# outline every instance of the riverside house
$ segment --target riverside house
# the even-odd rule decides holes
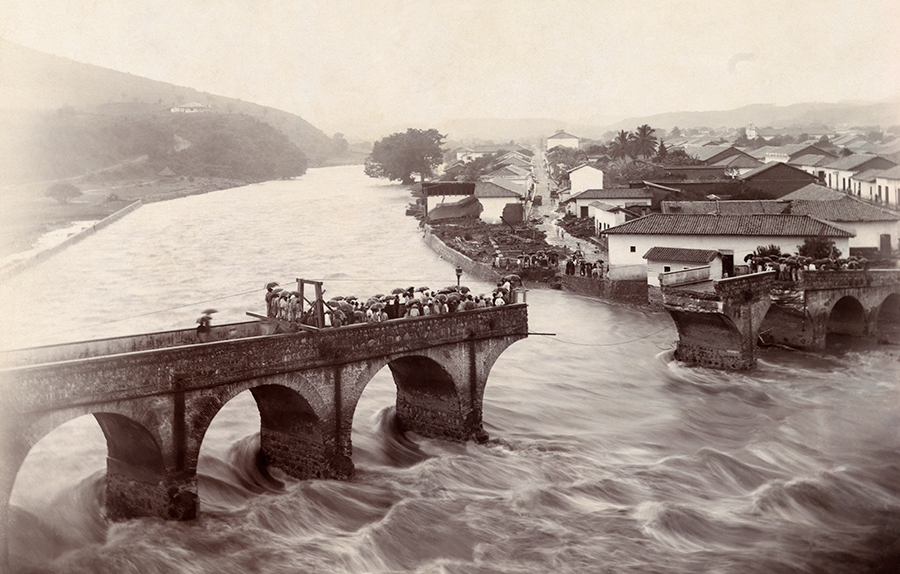
[[[805,215],[790,215],[758,214],[751,215],[679,214],[651,214],[600,232],[608,238],[609,268],[608,276],[610,280],[630,280],[647,278],[648,266],[644,256],[654,247],[711,250],[722,254],[722,274],[732,276],[735,272],[735,265],[743,264],[745,256],[752,253],[761,245],[778,245],[784,253],[795,253],[806,237],[822,236],[833,240],[837,248],[844,254],[849,253],[849,242],[853,232]]]

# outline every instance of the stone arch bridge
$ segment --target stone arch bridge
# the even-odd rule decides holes
[[[257,403],[261,416],[260,459],[298,478],[348,478],[353,472],[351,430],[355,408],[369,380],[386,365],[390,368],[397,388],[396,411],[401,428],[426,436],[459,441],[487,439],[482,426],[482,401],[488,375],[495,361],[509,345],[527,336],[527,308],[521,304],[297,333],[265,336],[260,322],[215,326],[207,343],[197,343],[192,329],[5,352],[0,377],[0,494],[3,504],[0,519],[0,542],[6,563],[9,499],[18,470],[32,445],[51,430],[70,419],[92,413],[107,439],[106,514],[111,520],[147,516],[179,520],[194,518],[198,511],[196,467],[204,434],[218,411],[234,396],[249,389]]]
[[[676,323],[679,339],[675,355],[678,360],[709,367],[739,370],[756,366],[757,342],[762,334],[767,342],[810,351],[823,351],[828,333],[882,338],[896,343],[900,325],[900,270],[836,271],[804,272],[799,281],[779,281],[774,271],[712,281],[689,281],[695,269],[661,274],[664,307]],[[686,277],[689,282],[679,283],[679,277]]]

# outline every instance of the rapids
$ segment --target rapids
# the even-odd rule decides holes
[[[36,442],[19,472],[11,500],[14,507],[10,553],[15,573],[229,573],[264,572],[619,573],[843,573],[900,571],[900,383],[897,347],[851,340],[823,355],[764,350],[756,371],[731,373],[688,367],[671,359],[676,332],[669,315],[609,304],[559,291],[529,291],[529,330],[555,336],[532,336],[507,348],[493,367],[485,393],[484,424],[492,439],[483,445],[446,443],[397,432],[393,412],[395,392],[388,368],[378,373],[364,392],[353,422],[355,477],[349,481],[299,481],[255,466],[259,416],[249,392],[234,398],[217,416],[205,438],[199,468],[200,517],[190,523],[143,519],[111,524],[102,517],[106,441],[92,416],[71,420]],[[11,348],[194,326],[202,308],[217,307],[216,324],[246,320],[245,311],[263,311],[263,285],[272,279],[288,285],[297,277],[325,280],[326,295],[367,295],[409,285],[438,287],[456,282],[453,268],[423,245],[416,221],[403,215],[410,195],[401,187],[369,179],[357,166],[313,169],[299,180],[271,182],[149,205],[0,286],[4,331],[0,345]],[[463,283],[482,293],[493,286],[463,277]]]

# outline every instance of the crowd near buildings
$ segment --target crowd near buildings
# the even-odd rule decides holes
[[[787,257],[794,257],[807,237],[829,240],[846,260],[828,269],[854,268],[876,261],[883,266],[895,266],[900,234],[900,138],[874,144],[864,134],[817,133],[801,143],[745,147],[711,136],[669,137],[661,141],[669,153],[680,149],[693,160],[677,165],[655,164],[656,158],[632,157],[624,161],[647,163],[665,176],[613,185],[603,167],[611,158],[592,158],[567,170],[567,181],[554,192],[554,208],[574,218],[593,220],[594,236],[589,241],[603,250],[605,259],[600,280],[643,283],[651,291],[659,285],[658,274],[703,266],[711,280],[770,268],[751,263],[760,246],[775,246]],[[534,204],[535,176],[530,167],[537,162],[508,145],[458,148],[449,167],[457,166],[502,149],[510,163],[476,183],[475,194],[484,205],[482,219],[495,224],[510,203]],[[562,130],[544,139],[543,155],[557,148],[586,149],[590,143]],[[762,130],[750,125],[743,130],[747,138],[765,138],[767,132],[778,136],[778,130]],[[582,274],[577,262],[576,269],[560,270],[569,276]],[[759,199],[743,199],[749,189]],[[812,262],[795,265],[791,267],[808,269]],[[797,272],[779,275],[797,278]],[[586,273],[597,278],[593,268]]]

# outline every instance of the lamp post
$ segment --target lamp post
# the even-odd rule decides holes
[[[461,285],[460,284],[460,279],[463,272],[462,268],[458,265],[455,270],[456,275],[457,279],[457,286]]]

